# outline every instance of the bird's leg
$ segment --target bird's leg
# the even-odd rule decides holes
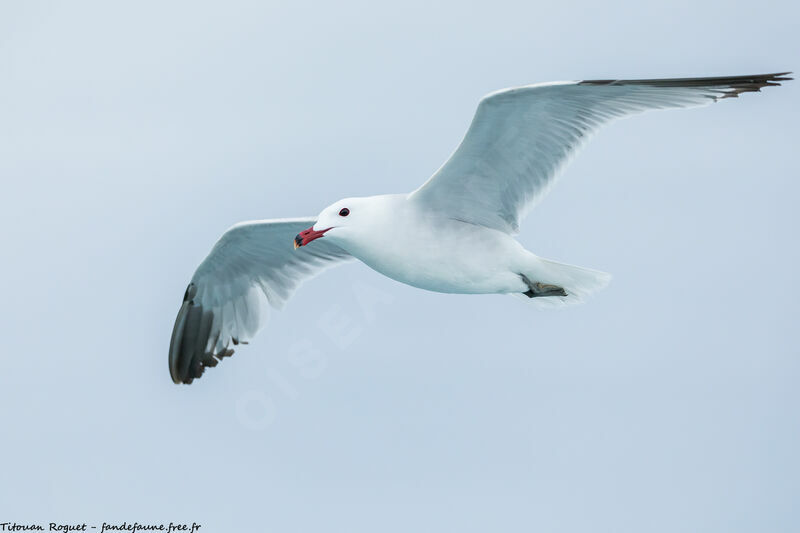
[[[528,287],[530,289],[522,293],[530,298],[538,297],[557,296],[567,296],[566,291],[560,286],[538,282],[533,282],[527,278],[524,274],[520,274],[522,279]]]

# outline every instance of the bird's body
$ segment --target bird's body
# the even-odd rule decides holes
[[[569,157],[599,126],[614,119],[653,109],[699,106],[778,84],[786,78],[783,73],[748,76],[641,80],[599,80],[547,83],[499,91],[484,98],[463,141],[453,155],[430,179],[412,193],[340,199],[313,218],[256,221],[238,224],[225,233],[196,271],[186,293],[173,330],[169,358],[171,377],[177,383],[189,383],[234,351],[229,346],[252,338],[263,322],[263,301],[280,308],[302,281],[331,265],[356,258],[381,274],[413,287],[445,293],[480,294],[514,294],[534,303],[561,305],[580,302],[609,282],[609,274],[540,258],[522,247],[514,237],[524,213],[544,195]]]
[[[365,226],[366,231],[342,236],[332,234],[326,238],[381,274],[400,282],[419,288],[437,292],[475,294],[523,292],[527,289],[518,272],[534,259],[514,238],[500,231],[440,216],[425,209],[406,194],[397,194],[345,200],[348,205],[370,204],[369,225]],[[392,244],[382,246],[377,243]]]

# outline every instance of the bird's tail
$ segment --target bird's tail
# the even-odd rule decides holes
[[[520,274],[535,287],[528,292],[515,295],[542,307],[556,307],[581,303],[592,294],[608,285],[612,277],[608,273],[553,261],[534,256],[525,272]]]

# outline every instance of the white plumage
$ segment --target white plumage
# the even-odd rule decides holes
[[[467,134],[452,156],[425,184],[411,193],[339,200],[313,218],[256,221],[236,225],[225,233],[195,272],[174,326],[169,355],[170,374],[176,383],[190,383],[221,358],[233,354],[230,345],[248,341],[264,322],[268,305],[279,309],[302,281],[335,264],[355,258],[391,278],[419,288],[448,293],[509,293],[546,305],[577,302],[606,285],[611,277],[604,273],[543,259],[524,249],[513,237],[525,212],[548,191],[563,164],[595,129],[608,121],[648,110],[703,105],[791,79],[783,73],[738,77],[638,80],[603,80],[545,83],[495,92],[482,99]]]

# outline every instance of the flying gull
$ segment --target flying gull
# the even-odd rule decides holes
[[[176,319],[169,349],[169,370],[174,383],[189,383],[233,352],[232,346],[250,340],[264,321],[269,307],[281,308],[301,282],[332,266],[355,258],[394,280],[419,288],[446,293],[486,294],[495,293],[516,295],[534,303],[562,305],[581,301],[610,282],[609,274],[540,258],[524,248],[513,238],[525,213],[550,189],[560,168],[593,131],[611,120],[652,109],[701,106],[787,81],[789,72],[747,76],[633,80],[595,80],[543,83],[497,91],[482,98],[464,139],[452,155],[427,182],[411,193],[342,199],[325,208],[317,217],[252,221],[236,224],[222,236],[194,274]]]

